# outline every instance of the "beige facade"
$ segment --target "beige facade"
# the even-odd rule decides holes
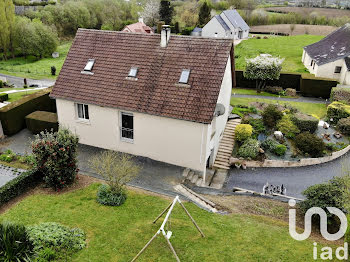
[[[134,155],[146,157],[156,160],[205,172],[207,160],[209,156],[215,157],[218,147],[219,141],[225,127],[229,110],[232,84],[230,58],[228,60],[225,73],[222,83],[220,94],[218,98],[218,103],[222,103],[225,107],[225,114],[222,116],[214,117],[212,124],[206,124],[157,116],[124,110],[99,106],[91,104],[88,105],[89,115],[89,120],[84,120],[78,119],[77,104],[80,101],[72,101],[61,99],[56,99],[57,110],[58,114],[58,120],[61,127],[66,127],[78,135],[82,144],[129,153]],[[121,136],[121,113],[127,113],[133,115],[133,140],[127,140]]]

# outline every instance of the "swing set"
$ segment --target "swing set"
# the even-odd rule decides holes
[[[166,231],[164,228],[169,225],[167,224],[169,221],[170,227],[171,225],[170,216],[174,207],[176,203],[179,203],[187,215],[190,219],[201,235],[203,237],[205,237],[204,233],[201,230],[195,221],[180,200],[179,196],[176,196],[172,203],[170,203],[168,207],[163,211],[161,213],[152,223],[156,223],[160,217],[161,218],[167,211],[167,213],[163,222],[159,229],[155,234],[149,241],[142,249],[133,259],[131,262],[132,262],[136,261],[139,257],[149,246],[156,237],[161,234],[163,235],[172,252],[175,257],[177,262],[181,262],[175,250],[170,241],[170,239],[172,235],[172,231],[168,230],[168,226]]]

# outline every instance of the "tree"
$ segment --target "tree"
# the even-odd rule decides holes
[[[14,19],[14,6],[11,0],[0,0],[0,47],[3,51],[3,57],[6,61],[7,59],[7,54],[9,47],[10,49],[11,41],[11,31],[13,27]]]
[[[31,23],[30,19],[29,19],[25,17],[16,17],[16,20],[13,34],[14,34],[13,38],[14,42],[14,49],[21,54],[26,58],[28,55],[32,55],[35,52],[33,43],[37,40],[35,30]]]
[[[171,23],[174,10],[169,0],[161,0],[160,5],[159,13],[160,19],[161,20],[165,22],[165,24],[170,25],[170,23]]]
[[[144,20],[145,23],[150,26],[155,26],[159,20],[159,14],[160,4],[158,0],[151,0],[147,2],[141,15]]]
[[[13,59],[14,57],[14,45],[13,34],[15,19],[15,7],[12,1],[13,0],[5,0],[6,10],[6,17],[10,33],[9,44],[9,48],[11,52]]]
[[[211,6],[206,2],[208,1],[204,1],[200,7],[199,14],[198,22],[199,26],[203,26],[209,22],[211,18]]]
[[[267,80],[279,80],[280,74],[282,68],[282,64],[284,60],[277,57],[273,57],[268,54],[263,54],[251,59],[246,59],[246,69],[244,73],[244,77],[251,80],[256,80],[256,87],[258,94],[265,88]]]
[[[46,56],[50,56],[56,49],[58,45],[58,38],[56,34],[51,30],[51,28],[45,25],[40,21],[36,19],[33,23],[34,30],[38,40],[33,43],[35,52],[34,55],[37,57],[41,58]]]
[[[292,35],[295,29],[296,25],[294,24],[290,24],[290,28],[291,34]]]

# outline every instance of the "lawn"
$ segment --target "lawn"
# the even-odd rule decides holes
[[[37,90],[34,90],[25,92],[21,92],[8,94],[9,99],[6,101],[10,102],[13,102],[18,100],[26,96],[27,95],[37,92],[42,90],[43,89],[39,90],[41,89]]]
[[[322,39],[324,36],[302,35],[296,36],[272,37],[268,39],[250,39],[243,41],[235,47],[236,67],[237,69],[244,70],[245,66],[245,59],[255,57],[260,54],[264,54],[268,53],[274,56],[279,56],[286,59],[283,64],[282,71],[287,72],[307,72],[301,60],[304,46],[314,43]]]
[[[231,105],[247,105],[252,102],[260,102],[271,103],[288,104],[293,106],[298,109],[302,112],[308,114],[316,116],[321,119],[325,117],[326,115],[327,109],[327,105],[325,104],[316,103],[296,102],[290,102],[280,101],[268,99],[259,98],[258,100],[255,98],[248,98],[232,97],[231,100]]]
[[[267,96],[268,97],[279,97],[279,95],[273,94],[266,92],[257,93],[255,89],[236,88],[235,88],[232,89],[232,94],[249,95]],[[296,97],[288,96],[282,96],[285,98],[294,98]]]
[[[36,79],[51,78],[56,78],[62,67],[68,52],[72,43],[70,42],[65,42],[58,46],[57,51],[61,56],[58,58],[53,58],[51,57],[38,60],[34,57],[29,57],[26,59],[23,57],[19,57],[14,59],[10,59],[6,61],[0,61],[0,73],[11,75]],[[56,72],[56,76],[51,76],[51,66],[55,66],[57,70]]]
[[[93,184],[85,188],[63,194],[52,194],[36,193],[26,198],[6,212],[0,216],[0,221],[10,221],[22,223],[28,225],[44,222],[59,222],[70,227],[79,227],[87,232],[88,247],[74,255],[73,261],[130,261],[148,241],[160,227],[161,221],[154,225],[152,221],[171,201],[138,191],[129,191],[128,198],[125,204],[120,207],[109,207],[98,204],[95,199],[98,184]],[[190,203],[185,203],[186,206],[207,237],[202,238],[181,208],[177,205],[173,212],[171,220],[171,230],[173,234],[171,241],[181,260],[182,261],[280,261],[312,261],[313,240],[295,241],[289,236],[287,223],[280,220],[262,216],[243,214],[220,215],[207,212]],[[138,261],[175,261],[163,237],[158,237]]]

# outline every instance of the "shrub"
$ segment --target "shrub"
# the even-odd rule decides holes
[[[239,156],[248,159],[254,159],[258,156],[260,145],[259,141],[251,138],[248,138],[240,148],[239,147],[238,154]]]
[[[252,133],[253,133],[253,129],[251,125],[247,124],[240,124],[236,126],[235,131],[235,139],[240,142],[242,142],[251,137]]]
[[[337,123],[340,119],[350,117],[350,106],[348,105],[346,105],[340,102],[334,102],[327,106],[327,115],[328,119],[333,120],[332,122],[335,123]]]
[[[271,152],[276,155],[280,156],[284,155],[287,150],[287,147],[272,139],[266,139],[261,145],[263,149]]]
[[[338,121],[337,127],[341,133],[345,134],[346,135],[350,135],[350,117],[346,118],[343,118]]]
[[[31,226],[27,228],[28,234],[30,238],[34,245],[35,252],[40,253],[47,248],[60,252],[63,251],[74,252],[78,251],[82,249],[86,246],[86,236],[83,230],[76,228],[71,229],[64,226],[58,223],[46,222],[48,223],[41,223],[37,225]],[[44,253],[51,253],[52,256],[52,252],[47,251]]]
[[[337,101],[346,104],[350,105],[350,89],[348,88],[337,87],[333,87],[331,93],[331,95],[330,99],[332,102]]]
[[[274,150],[274,153],[279,156],[281,156],[285,155],[286,151],[287,151],[287,147],[285,145],[281,144],[279,145],[277,145]]]
[[[252,126],[253,130],[253,134],[256,135],[261,134],[259,133],[264,133],[266,132],[266,128],[265,127],[262,119],[247,118],[242,121],[243,124],[250,124]]]
[[[1,224],[0,225],[0,261],[8,262],[13,261],[19,261],[17,262],[26,261],[30,261],[30,258],[33,253],[33,249],[34,247],[32,242],[30,239],[25,227],[23,225],[19,225],[6,222]]]
[[[321,138],[319,138],[315,135],[308,133],[310,132],[305,132],[298,135],[295,140],[295,144],[298,149],[302,152],[306,154],[308,154],[312,157],[317,157],[322,156],[326,147],[325,144]]]
[[[283,89],[283,88],[278,86],[267,86],[265,89],[266,92],[279,95],[281,91],[282,93]]]
[[[308,132],[313,133],[317,130],[319,121],[318,119],[312,116],[301,113],[296,113],[290,118],[300,131],[301,132]]]
[[[97,201],[101,204],[111,206],[119,206],[123,204],[126,200],[127,196],[125,191],[123,190],[120,191],[122,192],[114,193],[112,192],[109,186],[105,185],[101,185],[99,188],[97,195]]]
[[[22,156],[18,157],[19,162],[22,163],[30,165],[35,165],[35,157],[32,155],[24,155],[26,156]]]
[[[298,128],[293,122],[290,117],[290,115],[286,114],[286,116],[285,114],[279,122],[278,120],[277,126],[276,124],[277,129],[283,133],[287,138],[294,138],[296,134],[300,133],[299,129]]]
[[[4,86],[4,84],[2,80],[0,80],[0,88],[3,88]]]
[[[54,76],[56,75],[56,67],[55,66],[51,66],[51,75]]]
[[[68,129],[61,129],[57,132],[42,132],[38,135],[35,136],[35,139],[32,143],[32,149],[36,164],[37,169],[44,174],[44,180],[46,185],[56,190],[59,190],[66,186],[72,184],[75,180],[76,175],[78,171],[77,166],[77,153],[78,137],[70,132]]]
[[[35,111],[25,117],[27,127],[32,133],[37,134],[41,132],[46,130],[48,131],[52,130],[54,131],[58,131],[58,123],[57,114],[55,113],[43,111]]]
[[[10,150],[6,150],[3,154],[0,155],[0,161],[9,162],[13,162],[11,161],[15,160],[16,156],[17,155]]]
[[[3,102],[8,100],[8,94],[0,94],[0,102]]]
[[[277,106],[270,104],[264,110],[262,114],[263,118],[263,121],[265,125],[271,128],[275,127],[278,120],[279,121],[282,117],[283,115],[281,111],[278,110]]]

